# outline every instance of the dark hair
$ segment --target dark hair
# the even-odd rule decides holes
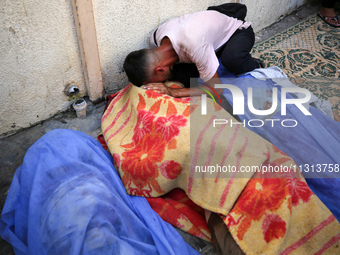
[[[124,62],[124,63],[123,67],[130,82],[139,87],[143,85],[144,84],[142,83],[147,81],[149,77],[149,65],[148,54],[150,50],[145,49],[141,49],[143,50],[134,51],[128,54]]]

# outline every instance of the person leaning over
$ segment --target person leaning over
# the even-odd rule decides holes
[[[201,89],[193,88],[187,88],[175,89],[165,86],[163,82],[170,79],[173,79],[173,75],[178,76],[178,72],[189,73],[186,69],[176,68],[181,63],[193,63],[197,69],[197,73],[206,84],[213,87],[215,83],[221,83],[218,76],[217,71],[219,64],[218,57],[220,57],[222,64],[230,71],[236,74],[236,75],[251,71],[262,66],[261,60],[251,57],[250,52],[255,42],[255,36],[250,22],[246,22],[233,18],[214,10],[207,10],[170,19],[159,26],[152,34],[150,40],[152,49],[144,49],[131,52],[126,58],[124,64],[124,69],[130,82],[137,86],[142,86],[146,89],[152,89],[157,91],[162,94],[167,94],[174,97],[183,97],[199,95],[204,93]],[[221,93],[222,89],[217,92]]]

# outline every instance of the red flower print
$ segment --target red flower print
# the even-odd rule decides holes
[[[136,143],[138,143],[147,133],[151,133],[151,130],[153,123],[155,117],[151,112],[143,110],[141,110],[138,112],[137,119],[137,123],[134,129],[134,134],[132,140]]]
[[[174,98],[174,101],[180,103],[190,103],[190,99],[192,98],[189,97],[185,97],[181,98]]]
[[[160,167],[161,172],[164,177],[168,179],[172,179],[172,180],[178,177],[182,170],[182,166],[178,163],[172,160],[171,161],[167,161],[163,162],[161,166]]]
[[[298,205],[300,200],[304,203],[308,202],[313,193],[305,182],[299,179],[295,178],[291,179],[286,179],[288,185],[291,190],[292,200],[292,205],[294,206]]]
[[[260,220],[265,213],[267,209],[269,211],[274,211],[278,209],[284,201],[286,197],[289,193],[284,179],[276,178],[258,178],[256,179],[251,179],[239,198],[240,201],[235,208],[235,212],[239,214],[246,214],[250,216],[253,220]]]
[[[258,221],[265,215],[266,211],[271,211],[273,212],[280,208],[286,198],[289,194],[288,186],[286,184],[285,179],[275,178],[255,178],[250,180],[246,187],[241,194],[238,200],[238,202],[233,209],[232,212],[240,215],[239,219],[236,223],[232,217],[227,217],[227,225],[230,226],[237,224],[238,226],[237,237],[242,241],[245,234],[248,230],[251,225],[251,221]]]
[[[264,240],[268,243],[274,239],[278,239],[284,236],[286,232],[286,222],[283,221],[280,216],[272,214],[270,215],[266,215],[264,219],[262,224],[262,228],[264,236]]]
[[[180,83],[173,83],[171,84],[167,84],[168,87],[173,88],[183,88],[184,86]]]
[[[155,132],[157,132],[161,133],[166,141],[170,141],[173,138],[178,135],[180,131],[179,127],[185,126],[187,123],[187,119],[180,115],[171,115],[168,117],[160,117],[156,120],[155,124],[156,124]]]
[[[162,139],[161,134],[146,134],[138,144],[132,149],[123,153],[122,155],[123,159],[121,165],[121,169],[124,173],[124,180],[127,181],[128,180],[135,184],[138,189],[141,190],[146,186],[151,184],[157,191],[157,192],[161,192],[157,183],[155,179],[158,177],[157,165],[155,164],[163,160],[166,145],[166,141]],[[125,185],[128,183],[123,181]]]
[[[154,90],[146,90],[145,92],[149,99],[150,98],[155,98],[162,97],[163,94],[161,94]]]

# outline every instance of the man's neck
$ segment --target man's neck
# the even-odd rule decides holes
[[[170,40],[168,37],[166,37],[161,41],[161,45],[155,49],[157,54],[159,55],[162,60],[163,61],[164,61],[166,65],[172,65],[176,64],[179,60],[179,57],[174,49]]]

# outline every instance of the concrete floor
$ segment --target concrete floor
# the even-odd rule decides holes
[[[15,171],[22,163],[23,158],[28,148],[42,136],[51,130],[60,128],[67,129],[73,129],[81,131],[90,135],[96,138],[100,131],[100,121],[105,106],[105,102],[95,105],[88,101],[87,119],[80,119],[76,117],[76,113],[72,110],[58,115],[35,126],[20,132],[14,135],[0,139],[0,212],[1,212]],[[268,38],[295,24],[305,18],[316,13],[318,9],[318,5],[314,3],[311,3],[288,16],[281,19],[281,20],[256,34],[256,42],[259,42]],[[203,254],[212,254],[210,249],[202,246],[206,245],[195,239],[190,239],[193,246]],[[14,254],[10,245],[0,238],[0,255],[9,255]],[[184,239],[190,243],[189,238]],[[203,252],[209,250],[209,253]],[[184,237],[185,237],[185,234],[181,233]]]

